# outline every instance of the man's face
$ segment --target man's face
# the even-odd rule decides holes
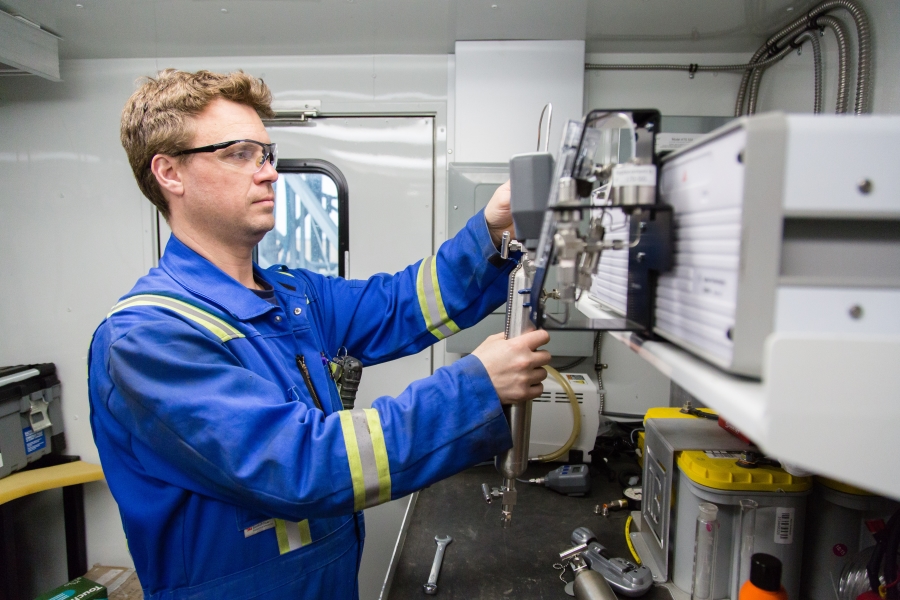
[[[268,160],[257,173],[248,173],[219,160],[216,153],[198,153],[190,156],[179,169],[184,185],[184,195],[172,215],[198,233],[210,236],[227,245],[254,247],[274,226],[274,195],[273,184],[278,178],[277,172]],[[191,121],[194,135],[190,147],[199,147],[228,141],[246,139],[269,143],[270,138],[260,118],[253,108],[222,99],[217,99]]]

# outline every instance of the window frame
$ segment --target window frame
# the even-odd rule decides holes
[[[285,159],[279,158],[276,169],[279,174],[283,173],[292,174],[312,173],[326,175],[333,180],[337,189],[338,207],[338,277],[347,278],[347,260],[349,252],[349,189],[346,178],[337,166],[330,162],[320,159]],[[254,249],[253,258],[258,264],[258,245]]]

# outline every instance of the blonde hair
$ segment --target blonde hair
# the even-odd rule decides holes
[[[190,119],[200,113],[214,100],[221,98],[253,108],[261,118],[273,118],[275,113],[271,108],[272,94],[263,81],[239,71],[228,74],[218,74],[203,70],[194,73],[167,69],[158,73],[156,78],[146,77],[126,103],[121,116],[120,138],[137,182],[142,192],[158,209],[166,219],[169,215],[168,204],[151,170],[152,158],[158,154],[172,155],[186,149],[192,138]]]

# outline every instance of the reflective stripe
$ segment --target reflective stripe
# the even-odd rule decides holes
[[[339,412],[348,459],[354,496],[354,510],[359,510],[389,501],[391,497],[391,478],[387,450],[379,415],[373,408]]]
[[[436,257],[431,256],[424,259],[420,265],[417,277],[417,290],[420,308],[429,331],[440,340],[459,332],[461,330],[449,316],[443,303],[438,280]]]
[[[193,321],[206,328],[219,338],[223,343],[233,339],[246,337],[238,329],[223,320],[188,303],[165,296],[145,294],[131,297],[120,302],[112,308],[107,317],[111,316],[117,312],[135,306],[157,306],[169,309]]]
[[[298,523],[279,519],[275,519],[275,530],[280,554],[284,554],[308,545],[312,543],[308,520],[304,520]]]

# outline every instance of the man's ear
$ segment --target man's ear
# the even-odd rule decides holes
[[[151,170],[162,190],[176,196],[182,196],[184,193],[184,184],[181,178],[180,167],[181,163],[172,157],[160,154],[156,154],[151,161]]]

